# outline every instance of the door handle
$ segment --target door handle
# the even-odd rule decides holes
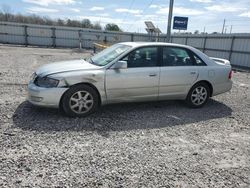
[[[152,73],[148,75],[151,77],[154,77],[158,75],[156,73]]]
[[[193,75],[196,74],[198,73],[194,71],[193,71],[189,73]]]

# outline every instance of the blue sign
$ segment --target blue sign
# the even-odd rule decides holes
[[[173,29],[183,30],[187,30],[188,21],[188,17],[181,17],[175,16],[174,19],[173,25]]]

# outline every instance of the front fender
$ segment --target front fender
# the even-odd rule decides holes
[[[67,72],[50,75],[50,77],[60,80],[58,87],[66,87],[68,88],[74,85],[84,83],[92,85],[97,89],[101,98],[102,104],[105,104],[106,102],[105,82],[105,71],[103,70],[93,70],[89,71],[85,70],[86,71],[81,71]]]

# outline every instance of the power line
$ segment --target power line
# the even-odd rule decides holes
[[[135,1],[136,0],[132,0],[130,4],[128,9],[130,10],[132,7]],[[120,21],[122,22],[127,18],[128,14],[128,12],[126,12],[126,13],[122,20]]]
[[[142,13],[146,13],[144,12],[151,6],[154,1],[155,0],[151,0],[149,4],[142,10]],[[126,30],[126,31],[130,30],[130,28],[134,25],[135,25],[138,20],[137,20],[132,24],[130,24]]]

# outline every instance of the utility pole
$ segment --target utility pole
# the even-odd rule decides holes
[[[171,32],[171,24],[172,18],[173,8],[174,0],[170,0],[169,8],[168,21],[167,32],[167,36],[166,41],[169,42],[170,42]]]
[[[232,26],[234,25],[231,25],[230,30],[230,35],[232,32]]]
[[[226,20],[224,19],[222,30],[222,35],[224,32],[225,24]]]

